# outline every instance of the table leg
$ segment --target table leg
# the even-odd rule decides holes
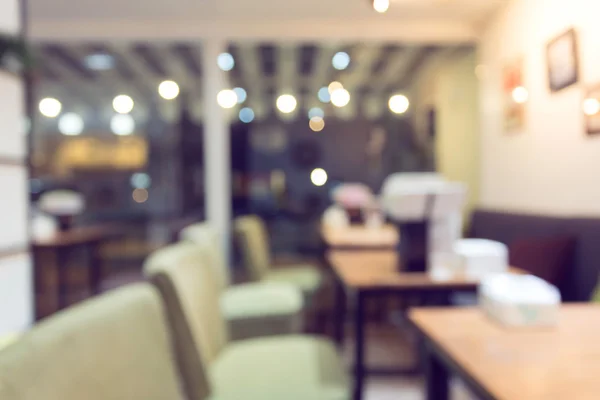
[[[426,379],[426,400],[449,400],[449,376],[448,371],[436,355],[432,350],[429,345],[425,344],[424,349],[423,365]]]
[[[68,264],[70,251],[70,247],[58,247],[56,250],[56,260],[58,299],[58,309],[61,310],[65,308],[69,305],[68,298]]]
[[[340,350],[342,349],[344,344],[344,340],[347,300],[345,288],[342,282],[336,279],[336,295],[334,315],[334,338],[335,342]]]
[[[365,293],[359,290],[356,295],[355,316],[354,321],[355,341],[354,370],[355,375],[354,384],[354,400],[362,400],[364,389],[365,367],[365,327],[364,315],[365,301]]]
[[[100,242],[93,242],[88,245],[89,265],[89,289],[92,295],[96,295],[100,293],[100,287],[102,276],[102,264],[99,253]]]

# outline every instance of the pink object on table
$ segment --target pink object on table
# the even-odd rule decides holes
[[[351,184],[343,184],[337,187],[332,193],[332,197],[335,203],[347,209],[360,209],[374,205],[374,196],[371,190],[366,185],[357,183],[353,183]]]

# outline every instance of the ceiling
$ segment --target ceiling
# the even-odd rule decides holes
[[[284,117],[292,119],[306,116],[307,109],[320,106],[327,114],[347,119],[359,115],[372,119],[379,118],[387,109],[387,102],[391,94],[406,91],[424,65],[435,58],[460,50],[465,46],[417,46],[413,45],[348,43],[335,45],[308,43],[293,45],[278,45],[274,43],[253,43],[235,42],[227,48],[236,61],[234,69],[226,73],[230,87],[242,87],[249,93],[246,102],[230,112],[230,118],[237,121],[237,111],[242,107],[252,107],[258,120],[268,118],[275,113],[275,100],[280,94],[289,93],[296,95],[299,104],[295,112]],[[179,114],[181,102],[185,104],[197,120],[202,119],[202,46],[186,42],[175,42],[160,44],[141,42],[122,44],[91,42],[72,44],[49,42],[36,44],[41,74],[36,89],[37,98],[54,97],[63,102],[63,112],[75,112],[83,116],[88,127],[107,130],[108,122],[113,115],[112,100],[116,95],[127,94],[133,98],[135,105],[132,114],[139,124],[146,122],[155,108],[164,119],[174,121]],[[319,89],[335,80],[341,81],[352,97],[349,106],[338,108],[320,102],[317,95]],[[115,65],[111,70],[98,71],[87,68],[84,61],[90,54],[106,54],[114,57]],[[159,83],[167,79],[175,80],[180,85],[182,93],[176,100],[168,101],[159,97],[157,90]],[[341,72],[332,67],[332,56],[339,51],[345,51],[352,57],[349,67]],[[44,131],[57,131],[56,119],[41,118],[37,126]]]
[[[317,17],[324,18],[370,17],[377,14],[373,11],[369,0],[293,0],[283,1],[261,0],[144,0],[142,8],[139,2],[133,1],[105,0],[101,2],[94,0],[29,0],[30,16],[35,19],[74,19],[129,19],[158,18],[197,19],[204,20],[216,18],[228,19],[303,18],[309,19]],[[507,0],[391,0],[391,6],[386,16],[407,18],[436,17],[455,19],[472,22],[477,22],[486,17],[500,4]]]
[[[175,39],[210,37],[271,39],[275,37],[304,39],[313,38],[325,39],[346,38],[397,38],[433,41],[471,41],[476,39],[476,28],[491,15],[493,11],[509,0],[392,0],[389,12],[380,15],[374,11],[369,0],[289,0],[285,1],[259,0],[151,0],[138,1],[108,0],[29,0],[28,8],[31,34],[36,38],[96,39],[101,38],[141,39],[149,37]]]

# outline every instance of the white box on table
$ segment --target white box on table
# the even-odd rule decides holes
[[[483,311],[491,318],[508,327],[545,327],[557,325],[561,299],[560,293],[556,287],[537,277],[530,275],[504,274],[489,275],[482,280],[479,289],[479,304]]]

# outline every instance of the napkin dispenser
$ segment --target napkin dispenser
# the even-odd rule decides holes
[[[452,252],[452,244],[461,237],[461,212],[466,200],[466,186],[460,183],[446,181],[439,174],[421,173],[400,173],[391,175],[384,183],[380,199],[381,207],[388,217],[396,226],[399,232],[400,240],[398,250],[402,261],[399,267],[406,272],[424,272],[431,267],[430,255],[441,252]]]
[[[507,327],[547,327],[557,325],[561,300],[560,293],[556,287],[537,277],[530,275],[521,275],[504,273],[487,276],[482,281],[479,288],[479,300],[480,306],[488,317]]]
[[[503,273],[508,271],[508,250],[507,246],[499,242],[483,239],[463,239],[456,241],[453,245],[454,253],[461,259],[460,273],[467,278],[475,280],[479,280],[490,274],[494,274]]]

